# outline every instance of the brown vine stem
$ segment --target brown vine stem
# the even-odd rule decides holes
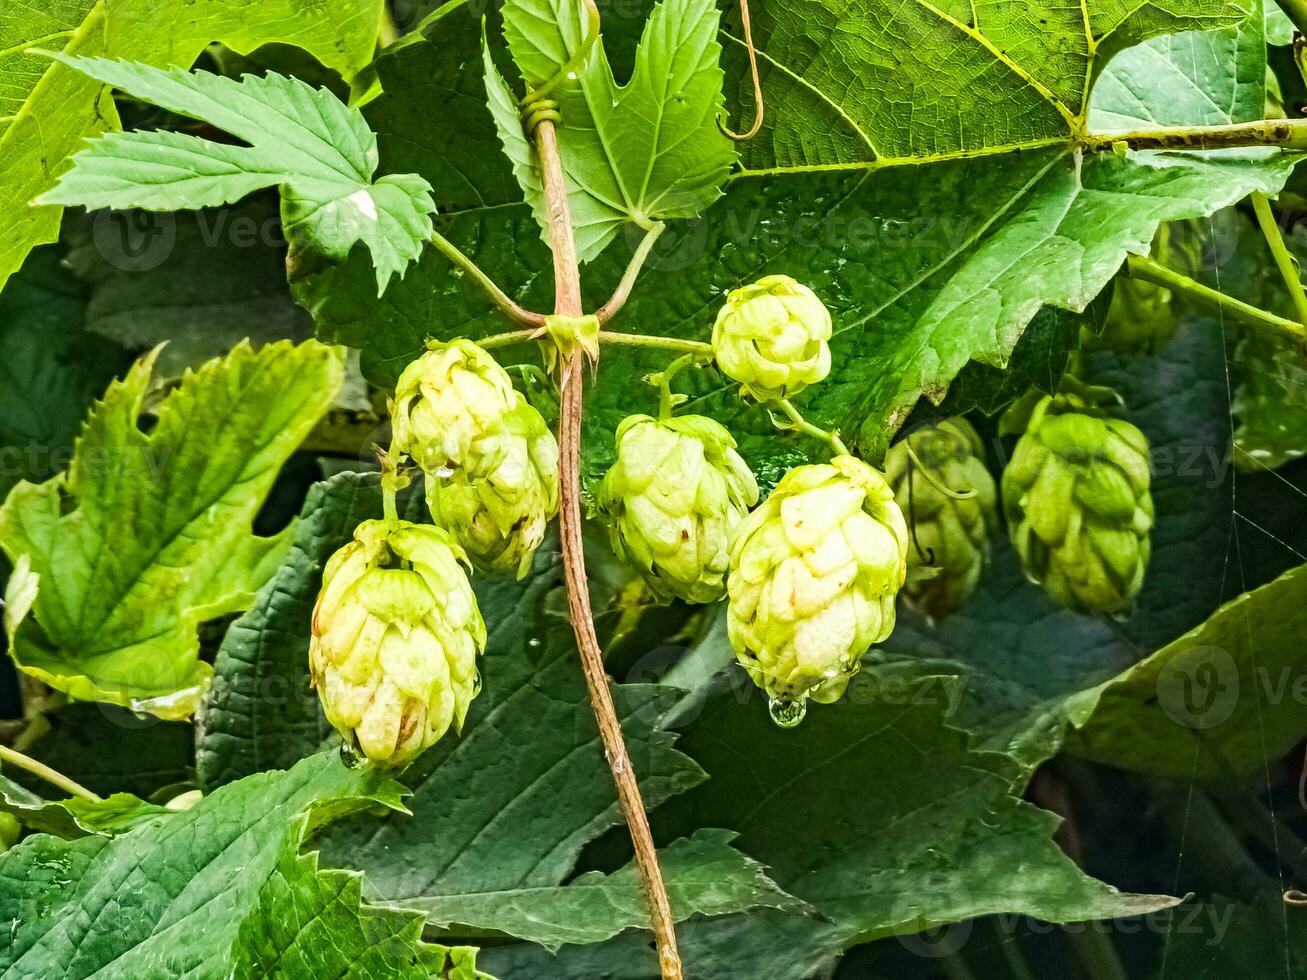
[[[589,694],[605,752],[634,847],[635,859],[645,885],[663,980],[681,980],[683,975],[670,905],[638,783],[627,753],[593,622],[582,540],[580,486],[580,446],[585,353],[578,348],[559,362],[561,397],[559,429],[560,467],[560,532],[570,614]],[[534,129],[549,217],[556,286],[555,314],[570,316],[582,315],[579,266],[554,124],[545,118]]]

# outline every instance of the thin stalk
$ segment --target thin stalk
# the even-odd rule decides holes
[[[50,767],[10,747],[0,745],[0,759],[13,764],[37,776],[70,794],[94,802],[100,802],[101,798],[75,781]]]
[[[675,936],[674,921],[640,790],[626,748],[593,622],[582,539],[580,456],[585,353],[579,348],[559,364],[561,397],[559,426],[560,472],[560,533],[570,614],[587,687],[607,760],[628,827],[650,908],[650,917],[664,980],[682,980],[683,972]],[[582,314],[579,267],[554,124],[545,118],[536,125],[535,136],[547,206],[556,285],[555,313],[575,317]]]
[[[1267,197],[1261,192],[1255,191],[1250,195],[1256,218],[1292,300],[1300,322],[1307,328],[1307,293],[1304,289],[1297,267],[1286,246]]]
[[[1275,119],[1225,125],[1140,130],[1111,134],[1085,134],[1076,141],[1086,151],[1099,152],[1114,150],[1120,144],[1133,150],[1206,149],[1264,146],[1273,146],[1290,149],[1307,149],[1307,119]]]
[[[1193,302],[1216,312],[1225,313],[1250,326],[1282,336],[1287,334],[1300,345],[1307,341],[1307,328],[1300,324],[1229,296],[1181,274],[1150,258],[1131,255],[1128,261],[1130,274],[1135,278],[1167,288]]]
[[[671,382],[680,371],[694,362],[697,357],[693,354],[684,354],[673,361],[661,372],[654,376],[649,380],[655,380],[659,387],[659,419],[666,419],[671,417],[676,403],[671,387]]]
[[[605,344],[663,350],[693,354],[698,360],[709,361],[714,357],[711,344],[698,341],[650,335],[621,333],[602,331],[598,335],[599,343]],[[521,329],[492,335],[478,340],[477,344],[487,350],[519,343],[538,341],[544,335],[537,329]]]
[[[475,262],[441,234],[433,231],[430,242],[452,262],[469,275],[479,284],[494,303],[512,319],[525,325],[538,328],[544,326],[545,319],[542,314],[527,310],[510,298]]]
[[[829,445],[837,455],[850,455],[849,451],[837,433],[825,430],[807,421],[798,411],[788,399],[782,399],[772,403],[783,412],[791,423],[785,427],[804,433]]]
[[[661,349],[695,354],[706,360],[711,360],[715,354],[710,343],[685,339],[604,331],[599,334],[600,343],[623,346]]]
[[[625,304],[654,244],[665,229],[665,223],[657,222],[648,228],[644,236],[634,252],[619,284],[612,296],[596,313],[602,326],[616,315]]]

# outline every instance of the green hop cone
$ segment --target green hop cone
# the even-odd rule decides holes
[[[1154,511],[1150,490],[1149,447],[1146,437],[1131,423],[1098,415],[1075,395],[1065,393],[1039,401],[1002,477],[1002,497],[1010,535],[1027,576],[1063,605],[1082,612],[1113,613],[1127,608],[1141,588],[1148,562]]]
[[[434,521],[451,532],[468,553],[475,568],[489,572],[515,571],[519,578],[528,573],[533,555],[544,537],[548,521],[557,513],[559,504],[558,447],[539,412],[523,400],[503,416],[499,426],[473,441],[465,467],[427,475],[427,502]]]
[[[616,431],[617,459],[600,486],[597,505],[608,525],[613,552],[639,570],[652,591],[663,601],[679,598],[692,603],[712,603],[725,595],[730,533],[758,499],[758,486],[728,430],[712,419],[691,415],[657,420],[643,414],[626,418]]]
[[[476,657],[484,647],[487,633],[467,576],[460,564],[465,555],[454,539],[442,528],[405,522],[368,521],[359,525],[352,540],[329,559],[313,615],[309,656],[311,674],[326,716],[348,743],[374,761],[394,766],[406,766],[451,727],[460,728],[478,688]]]
[[[989,558],[989,537],[997,523],[997,488],[983,460],[983,443],[973,427],[963,418],[953,418],[917,430],[890,448],[885,469],[897,502],[910,524],[912,545],[908,553],[908,579],[902,593],[910,605],[933,619],[941,619],[960,609],[976,591]]]
[[[409,456],[427,472],[464,466],[474,442],[500,425],[505,415],[521,401],[505,369],[487,352],[469,340],[459,339],[430,349],[408,365],[397,381],[393,414],[393,449]]]
[[[800,466],[787,472],[768,499],[735,528],[730,551],[728,634],[740,664],[775,703],[814,700],[825,703],[839,699],[869,646],[888,637],[895,623],[895,596],[905,580],[909,532],[892,490],[879,472],[857,459],[843,454],[826,464]]]
[[[830,313],[813,291],[786,275],[769,275],[748,286],[731,291],[717,317],[711,341],[719,368],[761,402],[788,398],[826,377],[832,365],[828,342],[833,331]]]
[[[515,571],[522,576],[529,568],[532,556],[543,539],[547,523],[558,512],[558,444],[539,413],[514,388],[506,372],[490,354],[468,340],[457,340],[431,349],[409,365],[398,380],[395,399],[393,449],[412,458],[426,473],[428,503],[434,520],[454,535],[477,569],[487,572]]]

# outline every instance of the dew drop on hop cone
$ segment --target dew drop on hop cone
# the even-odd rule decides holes
[[[806,714],[807,706],[806,698],[795,700],[784,700],[773,698],[769,700],[769,713],[773,722],[780,727],[787,729],[795,727],[802,722]]]

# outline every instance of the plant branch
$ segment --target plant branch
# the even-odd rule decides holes
[[[1085,134],[1076,141],[1084,150],[1098,152],[1111,151],[1122,145],[1134,150],[1153,150],[1184,149],[1195,150],[1263,146],[1270,146],[1291,149],[1307,149],[1307,119],[1276,119],[1224,125],[1168,128],[1132,131],[1112,134]]]
[[[849,451],[837,433],[825,430],[807,421],[799,412],[788,399],[781,399],[771,404],[785,414],[789,422],[780,427],[787,428],[804,433],[829,445],[837,455],[850,455]]]
[[[580,490],[580,453],[585,353],[579,347],[560,363],[560,533],[570,614],[588,690],[606,756],[628,827],[649,903],[651,924],[664,980],[682,980],[683,974],[675,936],[674,921],[640,790],[624,742],[593,621],[583,547]],[[579,268],[566,189],[553,122],[543,118],[534,128],[547,206],[556,285],[555,314],[570,316],[582,315]]]
[[[101,798],[75,781],[44,764],[10,747],[0,745],[0,759],[11,763],[37,776],[70,794],[94,802],[100,802]]]
[[[430,242],[452,262],[469,275],[480,285],[494,303],[512,319],[525,325],[538,328],[543,327],[545,320],[544,315],[525,309],[509,297],[475,262],[441,234],[433,231]]]
[[[715,355],[711,343],[677,338],[603,331],[599,335],[600,344],[661,349],[694,354],[704,361],[711,361]]]
[[[1251,196],[1256,218],[1292,300],[1300,322],[1307,328],[1307,297],[1296,265],[1286,246],[1268,199],[1264,193],[1254,191]]]
[[[619,284],[612,296],[596,313],[602,326],[614,317],[625,304],[654,244],[665,229],[664,222],[656,222],[647,229],[644,236],[634,252]]]
[[[1229,296],[1181,274],[1150,258],[1131,255],[1128,260],[1129,271],[1132,277],[1167,288],[1193,302],[1215,312],[1227,314],[1250,326],[1273,333],[1282,337],[1287,334],[1300,346],[1307,338],[1307,328],[1300,324]]]

